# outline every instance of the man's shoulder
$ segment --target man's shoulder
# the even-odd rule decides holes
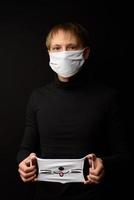
[[[95,98],[102,98],[100,97],[105,98],[114,98],[116,95],[116,98],[119,94],[119,89],[118,89],[115,87],[111,85],[101,82],[94,82],[91,87],[92,93],[95,95],[92,95],[97,97]]]
[[[48,82],[50,83],[46,83],[39,86],[35,88],[31,91],[30,96],[32,98],[36,98],[40,96],[41,94],[41,96],[44,95],[53,88],[53,82]]]
[[[93,81],[91,84],[91,87],[94,91],[102,93],[114,93],[118,91],[116,87],[113,86],[106,83],[101,82],[97,81]]]
[[[48,82],[50,83],[46,83],[39,86],[33,89],[32,93],[38,94],[41,93],[39,94],[43,93],[42,94],[49,90],[53,87],[53,82]]]

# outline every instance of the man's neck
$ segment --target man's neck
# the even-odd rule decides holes
[[[69,82],[71,78],[69,77],[63,77],[58,75],[58,79],[62,82]]]

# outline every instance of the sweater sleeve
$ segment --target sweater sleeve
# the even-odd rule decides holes
[[[34,91],[31,95],[28,102],[26,111],[25,128],[24,135],[21,143],[20,148],[17,154],[17,162],[19,163],[24,159],[32,152],[37,153],[38,148],[39,144],[38,128],[37,127],[36,114],[37,110],[36,91]]]
[[[123,111],[120,100],[119,94],[116,90],[112,96],[112,97],[108,106],[107,111],[106,118],[107,116],[107,135],[109,143],[109,148],[110,154],[102,158],[104,163],[105,169],[109,171],[109,170],[120,169],[120,170],[127,166],[128,162],[129,162],[130,156],[128,145],[128,137],[126,131],[126,127],[125,122],[126,124],[125,114]]]

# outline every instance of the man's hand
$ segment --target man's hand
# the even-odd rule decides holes
[[[101,158],[96,157],[96,155],[94,154],[90,154],[85,157],[89,160],[88,161],[90,166],[89,170],[89,174],[87,176],[87,180],[83,183],[87,184],[91,184],[92,183],[96,184],[100,183],[104,175],[104,166]]]
[[[20,162],[19,166],[18,171],[22,180],[24,181],[22,182],[31,182],[36,180],[37,173],[36,175],[37,169],[37,160],[36,155],[35,153],[31,153],[28,157],[21,162]]]

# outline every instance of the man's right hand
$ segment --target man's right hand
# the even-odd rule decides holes
[[[19,166],[18,171],[22,180],[24,181],[22,182],[31,182],[36,181],[37,173],[37,160],[36,155],[35,153],[31,153],[27,158],[20,162]]]

